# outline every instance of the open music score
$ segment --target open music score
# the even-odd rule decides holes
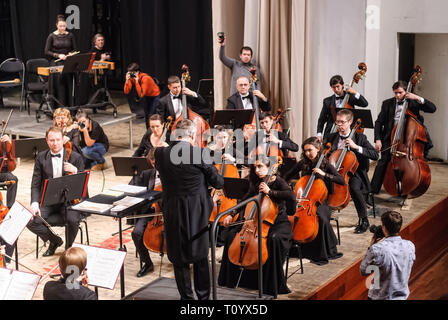
[[[24,206],[20,202],[15,202],[5,217],[3,221],[0,225],[0,237],[2,237],[4,241],[11,245],[15,243],[22,232],[25,228],[28,223],[33,217],[32,213]]]
[[[41,276],[35,274],[0,268],[0,300],[31,300],[35,292],[41,278]]]
[[[41,67],[37,68],[37,73],[42,76],[48,76],[51,74],[58,73],[62,73],[64,67],[62,64],[61,66]],[[92,66],[92,70],[104,70],[106,69],[111,70],[115,70],[115,64],[114,62],[104,61],[94,61],[93,65]]]

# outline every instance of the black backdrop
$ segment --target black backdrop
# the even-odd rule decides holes
[[[120,89],[124,79],[124,73],[127,65],[134,61],[140,63],[142,71],[158,78],[164,85],[168,76],[174,74],[179,75],[182,64],[187,64],[190,68],[192,82],[189,87],[196,90],[199,79],[213,78],[212,0],[113,0],[109,1],[95,0],[9,0],[12,34],[15,55],[24,61],[44,56],[45,41],[50,33],[55,30],[56,15],[65,13],[65,8],[69,5],[77,5],[80,10],[80,30],[69,30],[74,33],[79,51],[86,52],[91,46],[91,38],[98,30],[106,34],[106,44],[112,49],[113,59],[117,65],[115,77],[118,81],[116,89]],[[114,25],[114,28],[98,29],[98,19],[96,15],[100,6],[107,7],[107,10],[101,10],[102,20]],[[108,30],[114,30],[110,36]]]

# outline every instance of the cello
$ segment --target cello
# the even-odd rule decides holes
[[[359,71],[355,73],[351,82],[350,87],[353,87],[354,83],[358,84],[360,80],[364,79],[367,71],[367,67],[365,63],[361,62],[358,66]],[[341,106],[345,106],[342,108],[354,109],[354,107],[349,104],[350,93],[346,92],[342,101]],[[333,122],[336,120],[336,111],[337,113],[336,107],[332,107],[331,110],[332,115],[333,119]],[[337,131],[337,127],[335,123],[333,123],[330,133],[330,134],[335,132]],[[363,133],[364,129],[360,127],[357,130],[358,133]]]
[[[417,118],[408,108],[408,102],[405,98],[402,112],[399,120],[392,131],[391,159],[387,167],[383,185],[387,193],[393,196],[406,196],[410,199],[418,197],[424,194],[429,187],[431,180],[431,174],[429,166],[423,155],[424,151],[424,146],[427,141],[427,138],[424,126],[419,122]],[[419,81],[422,71],[420,66],[416,66],[407,87],[406,93],[411,92],[416,83]]]
[[[260,193],[256,196],[260,202],[260,212],[257,212],[256,205],[252,202],[247,205],[244,212],[245,222],[240,232],[236,235],[228,249],[228,257],[230,262],[243,268],[250,270],[257,270],[259,265],[258,252],[258,214],[261,215],[262,224],[261,229],[262,237],[261,241],[262,251],[262,264],[264,265],[268,258],[267,239],[270,227],[274,224],[278,214],[278,206],[266,195]],[[267,175],[264,181],[267,185],[275,171],[281,163],[281,158],[277,163],[271,164]]]
[[[210,127],[207,121],[206,121],[198,114],[191,110],[191,108],[187,106],[187,98],[185,94],[182,94],[182,113],[175,121],[172,128],[172,133],[174,133],[177,124],[180,120],[185,119],[189,119],[195,123],[196,127],[196,135],[193,145],[199,147],[206,148],[206,135],[209,131]],[[191,79],[188,66],[184,64],[182,67],[182,75],[181,80],[182,88],[186,88],[186,85]]]
[[[167,253],[165,236],[163,215],[161,213],[161,209],[159,203],[155,202],[152,207],[154,208],[155,212],[155,217],[150,221],[148,223],[145,230],[143,238],[143,242],[146,248],[151,251],[156,253],[160,253],[162,255]],[[160,184],[154,188],[154,191],[162,191],[162,185]]]
[[[328,197],[328,205],[334,209],[338,210],[342,210],[347,206],[351,199],[348,182],[349,182],[349,173],[354,174],[356,171],[359,165],[357,158],[354,152],[350,150],[348,146],[346,146],[342,149],[339,149],[334,151],[329,158],[330,164],[334,166],[339,173],[344,179],[345,183],[344,185],[334,184],[334,190],[332,194]],[[348,138],[353,139],[354,134],[361,125],[361,121],[362,120],[358,119],[355,126],[352,129]]]
[[[295,186],[295,192],[297,200],[297,207],[294,216],[288,216],[292,227],[293,240],[300,243],[307,243],[313,241],[318,234],[319,226],[317,214],[317,207],[326,200],[328,193],[325,183],[322,179],[316,179],[315,173],[312,173],[311,176],[302,176],[297,182]],[[316,168],[320,168],[322,164],[323,160],[331,149],[331,144],[327,143],[325,151],[323,151],[315,167]]]
[[[11,172],[15,170],[17,165],[17,164],[14,153],[14,149],[12,145],[13,144],[8,141],[0,143],[0,155],[1,160],[0,167],[0,172]],[[10,113],[6,122],[2,119],[2,131],[0,137],[0,138],[4,136],[8,124],[13,112],[13,109],[11,109]]]

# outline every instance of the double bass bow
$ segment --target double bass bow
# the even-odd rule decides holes
[[[193,145],[199,147],[206,148],[206,136],[210,129],[208,122],[203,119],[200,115],[194,112],[191,108],[187,106],[187,99],[186,95],[182,93],[182,113],[175,121],[172,128],[172,132],[174,133],[177,124],[180,120],[184,119],[188,119],[194,122],[196,126],[196,135]],[[181,80],[182,88],[186,88],[186,84],[192,80],[190,75],[188,66],[184,64],[182,67],[182,73]]]
[[[334,184],[334,190],[332,194],[328,197],[328,205],[334,209],[341,210],[347,206],[351,199],[348,182],[349,182],[349,172],[353,175],[356,171],[359,165],[357,158],[354,152],[350,150],[348,146],[346,146],[342,149],[339,149],[334,151],[329,158],[329,162],[334,166],[339,173],[344,179],[345,183],[344,185]],[[361,121],[362,120],[358,119],[355,126],[351,130],[350,134],[348,138],[352,139],[357,129],[361,127]]]
[[[252,202],[247,205],[244,213],[245,221],[240,232],[236,234],[228,250],[228,257],[231,263],[250,270],[254,270],[258,269],[259,262],[258,253],[258,214],[260,214],[262,222],[261,231],[262,237],[261,241],[262,253],[262,265],[268,260],[267,239],[270,227],[274,224],[278,214],[278,206],[266,195],[260,193],[256,196],[260,202],[260,212],[257,212],[256,205]],[[263,182],[267,185],[275,171],[282,162],[281,157],[278,162],[271,164],[267,175]]]
[[[316,174],[312,172],[311,176],[306,175],[300,178],[295,185],[295,192],[297,200],[297,207],[294,216],[288,216],[292,227],[293,240],[300,243],[307,243],[313,241],[318,234],[319,226],[317,214],[317,207],[326,200],[328,193],[325,183],[322,179],[316,179]],[[327,155],[331,148],[331,144],[327,143],[325,152],[323,151],[315,167],[316,168],[320,168],[324,159]]]
[[[424,158],[424,148],[427,138],[424,126],[419,122],[417,118],[408,108],[408,102],[405,98],[401,115],[399,120],[392,130],[391,159],[387,167],[383,185],[387,193],[393,196],[407,196],[411,199],[423,195],[429,187],[431,180],[431,173],[428,163]],[[413,88],[418,81],[422,73],[421,66],[416,66],[407,87],[406,93],[412,92]]]
[[[0,156],[1,160],[0,167],[0,172],[11,172],[15,170],[17,165],[12,144],[8,141],[0,143]],[[8,117],[6,123],[3,119],[2,122],[2,131],[0,137],[0,138],[4,136],[5,134],[6,129],[11,117],[14,110],[12,108],[11,110]]]
[[[360,80],[364,79],[367,71],[367,67],[365,63],[361,62],[358,66],[359,71],[355,73],[351,82],[350,87],[353,87],[355,83],[358,84]],[[342,101],[341,106],[341,107],[351,109],[355,108],[349,104],[350,93],[346,92]],[[331,111],[334,122],[336,119],[336,113],[337,111],[335,107],[331,107]],[[335,123],[333,123],[333,125],[331,129],[330,134],[335,132],[337,131],[337,127]],[[363,128],[359,128],[358,127],[357,132],[361,133],[365,132]]]

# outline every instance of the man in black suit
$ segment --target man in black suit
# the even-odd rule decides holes
[[[242,76],[237,79],[236,84],[237,92],[231,96],[227,100],[227,104],[226,109],[247,109],[251,110],[254,109],[254,96],[256,96],[257,101],[261,111],[271,111],[271,106],[269,100],[258,90],[250,91],[250,85],[249,80],[246,76]]]
[[[330,80],[330,85],[334,93],[333,95],[328,97],[323,100],[323,106],[318,120],[317,131],[317,136],[325,141],[327,136],[330,132],[335,120],[337,112],[339,108],[345,108],[345,105],[342,105],[342,102],[346,93],[350,94],[348,101],[348,104],[353,107],[356,106],[363,107],[367,107],[368,103],[366,99],[352,88],[349,86],[347,86],[344,91],[344,83],[343,78],[339,75],[334,75]],[[325,123],[326,125],[325,130],[323,132]]]
[[[358,217],[359,218],[357,227],[355,229],[355,233],[363,233],[368,230],[369,224],[367,213],[365,199],[363,193],[367,193],[370,192],[370,185],[367,173],[369,168],[369,159],[376,160],[379,158],[379,154],[372,145],[368,142],[367,137],[363,134],[355,133],[352,140],[349,136],[351,132],[351,125],[353,122],[353,113],[348,109],[341,109],[336,116],[337,132],[328,135],[328,138],[325,143],[330,142],[332,146],[332,152],[338,149],[342,149],[348,145],[349,150],[354,152],[358,161],[358,168],[352,176],[349,176],[349,190],[357,211]]]
[[[66,218],[65,215],[65,205],[61,204],[39,207],[45,181],[47,179],[57,178],[69,174],[75,174],[84,170],[84,164],[82,156],[75,152],[71,153],[70,158],[66,161],[66,152],[63,146],[63,133],[61,129],[56,127],[50,127],[46,133],[46,140],[50,150],[40,152],[36,158],[31,185],[31,210],[34,215],[39,215],[50,224],[66,224],[67,232],[67,238],[66,249],[71,246],[77,234],[82,214],[78,211],[68,209]],[[39,236],[44,241],[51,241],[48,249],[42,256],[52,256],[55,252],[56,248],[63,244],[63,240],[58,236],[52,233],[48,227],[39,218],[35,217],[27,225],[28,229]]]
[[[204,163],[200,156],[204,150],[191,146],[194,140],[196,127],[191,120],[183,119],[176,126],[176,141],[169,147],[160,147],[155,150],[155,165],[160,175],[163,187],[163,211],[166,233],[168,258],[173,263],[176,282],[182,300],[194,299],[191,284],[189,264],[193,264],[194,270],[194,285],[196,294],[199,300],[208,300],[210,293],[210,282],[208,256],[209,248],[209,234],[207,230],[209,218],[213,208],[213,202],[207,189],[209,185],[217,189],[222,189],[224,182],[223,177],[219,175],[216,167]]]
[[[162,116],[163,122],[167,122],[169,116],[172,116],[173,122],[182,114],[182,95],[185,95],[187,98],[187,105],[193,110],[191,111],[197,112],[204,108],[207,108],[207,102],[197,93],[193,91],[188,88],[182,88],[180,78],[177,76],[170,76],[167,81],[170,93],[161,98],[160,99],[156,108],[156,113]]]
[[[423,125],[424,119],[420,112],[434,113],[437,107],[430,101],[412,93],[407,93],[407,82],[399,80],[392,87],[395,97],[383,101],[381,110],[375,123],[374,133],[375,143],[375,147],[378,152],[385,150],[381,154],[381,158],[378,162],[371,182],[372,193],[377,194],[380,192],[387,166],[391,158],[390,148],[392,139],[392,131],[395,125],[399,121],[402,111],[405,98],[408,103],[408,110],[412,112],[417,118],[419,122]],[[425,157],[432,145],[427,128],[425,127],[426,134],[428,141],[425,146]],[[370,196],[369,203],[373,200]]]

